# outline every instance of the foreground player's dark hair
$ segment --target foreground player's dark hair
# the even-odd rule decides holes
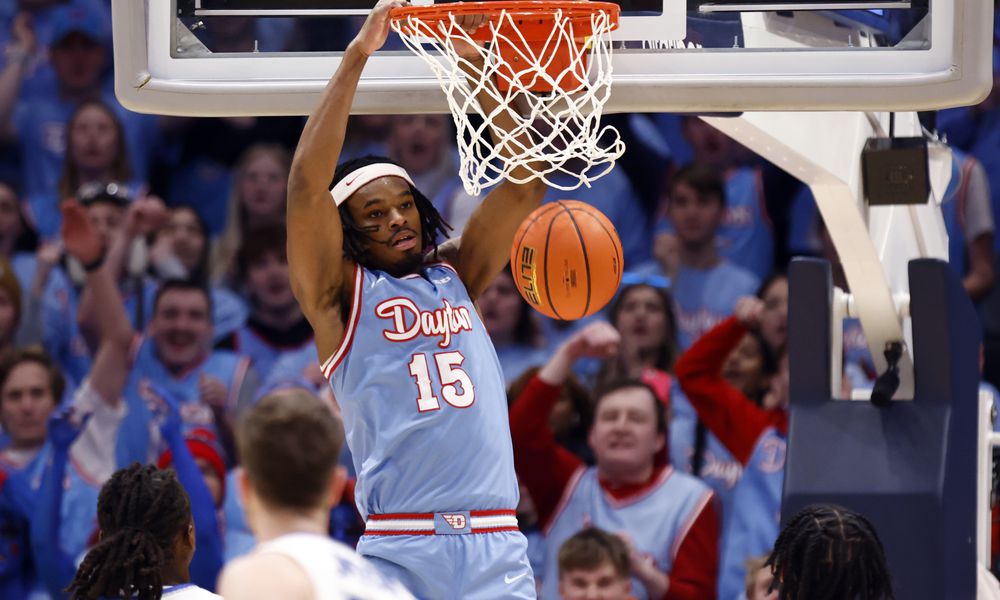
[[[73,599],[124,598],[143,600],[158,600],[162,597],[164,567],[173,557],[173,547],[178,535],[185,534],[192,521],[189,498],[172,470],[160,470],[153,466],[134,463],[129,467],[117,471],[100,490],[97,511],[102,540],[88,552],[68,589]]]
[[[894,600],[892,585],[882,545],[875,530],[866,518],[845,508],[833,505],[812,505],[802,510],[790,520],[780,534],[766,563],[774,575],[774,587],[778,587],[780,600]]]
[[[415,187],[410,185],[421,223],[422,246],[425,250],[432,247],[436,253],[438,237],[447,238],[452,228],[443,218],[430,201]],[[363,263],[367,252],[366,247],[367,233],[358,226],[344,202],[339,208],[344,234],[343,250],[354,262]],[[369,155],[346,161],[337,167],[329,189],[331,189],[353,171],[372,164],[387,163],[399,166],[395,161],[385,157]]]

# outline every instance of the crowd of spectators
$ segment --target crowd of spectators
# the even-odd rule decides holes
[[[97,492],[115,470],[136,462],[174,469],[190,498],[198,539],[190,573],[195,583],[212,590],[222,565],[255,546],[233,486],[239,459],[233,439],[233,419],[268,391],[296,386],[333,400],[319,367],[311,331],[289,287],[284,218],[289,160],[303,123],[302,118],[170,118],[130,113],[118,103],[111,89],[110,10],[107,0],[21,0],[0,5],[0,326],[0,598],[63,597],[78,563],[97,542]],[[604,312],[577,322],[557,322],[532,311],[518,294],[508,269],[479,297],[479,312],[496,348],[507,384],[514,452],[523,495],[517,512],[543,598],[588,598],[586,590],[606,590],[610,597],[735,600],[768,597],[756,574],[777,538],[788,407],[787,264],[793,256],[823,256],[834,262],[836,285],[848,288],[809,189],[691,115],[633,114],[608,117],[632,141],[618,168],[585,189],[549,192],[546,202],[572,197],[604,211],[621,235],[626,270],[621,291]],[[953,177],[943,204],[952,264],[979,308],[986,334],[984,381],[1000,383],[1000,291],[994,282],[999,251],[993,216],[1000,205],[1000,91],[978,105],[927,115],[955,149]],[[353,116],[342,159],[381,153],[399,162],[459,234],[478,200],[467,195],[459,182],[453,124],[442,115]],[[287,18],[264,21],[220,19],[203,40],[215,51],[261,49],[337,49],[338,38]],[[865,388],[877,377],[859,322],[845,322],[845,387]],[[351,544],[362,533],[349,490],[331,517],[331,535]],[[1000,64],[1000,20],[993,61]]]

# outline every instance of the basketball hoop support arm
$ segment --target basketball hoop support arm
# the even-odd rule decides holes
[[[932,197],[927,204],[903,206],[867,206],[863,198],[861,153],[869,137],[886,136],[890,113],[834,112],[748,112],[737,118],[703,117],[706,122],[808,185],[836,248],[851,294],[838,293],[831,301],[835,346],[841,346],[843,317],[858,316],[878,372],[883,374],[888,366],[883,352],[890,343],[902,341],[904,349],[899,366],[900,385],[893,399],[913,399],[913,350],[905,299],[909,299],[908,261],[918,258],[938,258],[947,261],[948,239],[937,197],[941,199],[951,177],[951,153],[943,145],[932,143],[929,150]],[[897,136],[922,136],[922,132],[916,113],[896,113]],[[834,347],[831,387],[832,397],[841,397],[841,353]]]

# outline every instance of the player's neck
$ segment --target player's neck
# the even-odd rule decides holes
[[[257,538],[262,542],[273,540],[285,535],[296,533],[310,533],[320,535],[328,535],[329,510],[319,509],[308,513],[269,509],[265,513],[257,515],[254,531]]]
[[[713,268],[721,261],[715,245],[714,235],[709,241],[698,244],[687,244],[681,243],[679,251],[679,256],[681,265],[688,268],[702,270],[707,270]]]
[[[169,565],[164,568],[162,575],[163,586],[172,586],[184,584],[190,582],[190,576],[188,568],[186,565]]]

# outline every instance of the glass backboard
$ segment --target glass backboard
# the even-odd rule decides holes
[[[746,110],[924,110],[974,103],[987,95],[993,80],[991,57],[993,3],[986,0],[621,0],[622,24],[614,34],[614,82],[607,112],[724,112]],[[374,0],[113,0],[116,91],[124,106],[140,112],[195,116],[308,115]],[[356,113],[447,113],[445,99],[430,69],[392,36],[384,49],[369,59],[352,110]]]

